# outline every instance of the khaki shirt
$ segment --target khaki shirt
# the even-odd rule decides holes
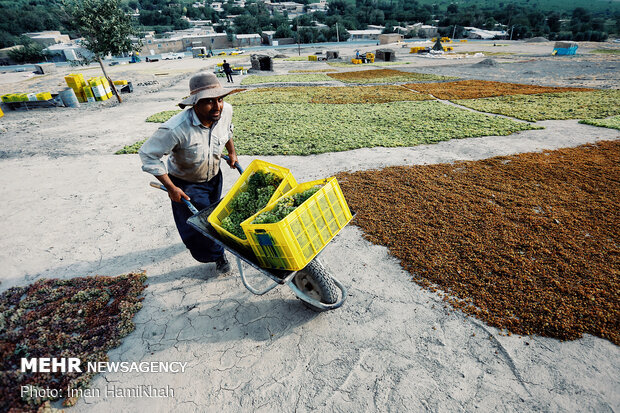
[[[200,121],[191,107],[176,115],[163,124],[142,146],[139,151],[143,170],[156,176],[160,176],[166,173],[190,182],[202,182],[210,180],[217,175],[219,171],[221,155],[226,143],[231,139],[233,134],[232,115],[232,106],[225,102],[221,113],[221,119],[214,123],[211,128],[205,127]],[[165,155],[170,155],[167,160],[167,167],[161,159]]]

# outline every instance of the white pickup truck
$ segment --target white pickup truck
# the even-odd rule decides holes
[[[163,53],[165,54],[161,54],[161,60],[170,60],[181,59],[185,56],[184,55],[183,53]]]

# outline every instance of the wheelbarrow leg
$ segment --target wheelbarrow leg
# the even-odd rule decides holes
[[[251,292],[256,295],[263,295],[270,291],[279,285],[279,283],[275,282],[263,289],[257,289],[251,286],[248,282],[246,278],[242,266],[242,260],[238,257],[236,258],[238,267],[242,282],[247,289]]]

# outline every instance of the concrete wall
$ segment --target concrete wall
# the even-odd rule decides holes
[[[149,39],[152,43],[145,42],[140,52],[141,55],[148,56],[152,54],[168,53],[173,52],[182,52],[185,50],[183,44],[181,40],[161,39]],[[153,51],[151,54],[151,50]]]
[[[386,44],[395,43],[403,40],[404,36],[400,34],[382,34],[378,36],[380,44]]]
[[[185,50],[191,49],[193,47],[206,47],[208,51],[210,46],[213,50],[218,49],[230,48],[233,46],[232,42],[228,40],[227,36],[225,34],[219,35],[221,34],[215,35],[192,36],[190,37],[185,37],[182,39]]]
[[[262,42],[262,38],[260,36],[252,37],[243,37],[239,38],[235,36],[233,39],[233,47],[237,47],[260,46]]]

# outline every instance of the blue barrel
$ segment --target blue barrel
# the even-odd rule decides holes
[[[79,103],[75,93],[72,88],[66,88],[59,92],[59,96],[66,107],[79,107]]]

